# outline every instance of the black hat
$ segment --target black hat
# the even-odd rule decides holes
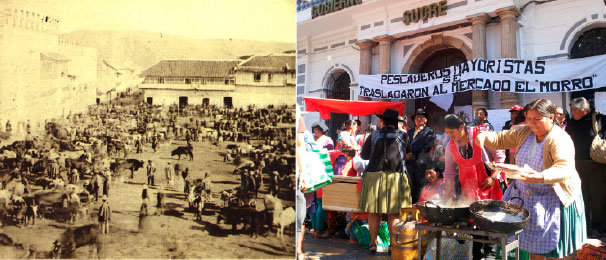
[[[326,126],[324,122],[315,122],[317,123],[313,123],[311,127],[312,131],[315,128],[320,128],[321,131],[324,132],[328,131],[328,127]]]
[[[425,112],[423,108],[418,108],[420,109],[417,109],[413,116],[413,118],[417,117],[415,116],[421,114],[425,116],[428,120],[429,118],[429,117],[427,113]]]
[[[398,116],[398,121],[401,122],[406,122],[407,119],[406,116]]]
[[[399,112],[395,110],[391,109],[386,109],[383,113],[382,115],[376,115],[383,120],[391,120],[396,121],[398,120]]]

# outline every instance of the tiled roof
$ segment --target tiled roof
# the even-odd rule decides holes
[[[240,62],[235,60],[223,61],[211,61],[189,60],[162,60],[157,64],[147,69],[139,75],[143,77],[148,76],[179,77],[232,77],[234,67]]]
[[[238,66],[237,70],[250,71],[295,71],[295,55],[269,55],[267,56],[255,56],[243,62]]]

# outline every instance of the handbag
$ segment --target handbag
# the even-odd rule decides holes
[[[302,192],[306,193],[313,192],[331,183],[333,178],[333,170],[329,154],[326,150],[314,150],[307,153],[306,159],[303,163],[301,177],[304,181],[306,190]]]
[[[590,151],[590,155],[591,159],[599,163],[601,163],[606,164],[606,139],[602,139],[599,134],[599,131],[596,116],[597,118],[598,111],[597,111],[593,113],[592,118],[593,127],[595,134],[595,136],[591,144]]]

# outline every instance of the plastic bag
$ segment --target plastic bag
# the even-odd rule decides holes
[[[331,183],[333,178],[333,170],[328,152],[325,150],[319,151],[315,150],[307,153],[304,161],[303,162],[303,167],[301,177],[304,181],[306,189],[304,192],[305,193],[313,192]]]
[[[389,247],[390,245],[390,236],[388,226],[386,222],[381,222],[379,229],[379,232],[377,240],[377,246]]]
[[[369,248],[370,244],[370,236],[368,226],[368,224],[360,225],[357,221],[353,220],[351,228],[354,236],[358,242],[359,245],[363,248]]]

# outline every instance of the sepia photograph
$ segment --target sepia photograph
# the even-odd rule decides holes
[[[0,259],[44,259],[55,258],[90,259],[180,259],[235,258],[266,259],[295,257],[295,163],[296,2],[288,0],[247,1],[173,0],[1,0],[0,6]]]

